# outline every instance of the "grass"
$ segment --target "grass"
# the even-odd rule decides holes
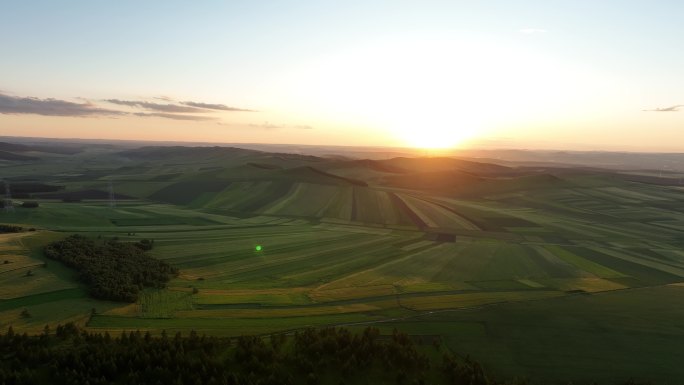
[[[385,300],[366,303],[355,303],[341,305],[321,306],[312,306],[296,307],[292,306],[279,308],[270,308],[266,307],[258,308],[239,308],[217,309],[208,309],[177,311],[174,315],[180,318],[222,318],[226,319],[235,318],[249,318],[264,319],[290,317],[308,317],[326,315],[335,315],[353,313],[371,313],[379,310],[397,308],[398,306],[397,302],[393,300]]]
[[[300,288],[298,289],[269,289],[229,290],[203,289],[196,294],[193,298],[195,303],[200,307],[204,305],[238,304],[250,304],[270,306],[276,306],[299,305],[308,304],[312,302],[305,289]]]
[[[441,295],[414,297],[400,300],[402,306],[411,310],[418,311],[443,310],[447,309],[476,307],[493,304],[497,304],[522,301],[536,300],[546,298],[563,296],[563,293],[555,291],[529,291],[525,292],[513,291],[512,292],[470,293],[447,295]]]
[[[177,311],[192,311],[194,302],[192,296],[192,292],[149,289],[142,292],[138,301],[140,310],[140,317],[145,318],[172,318]]]
[[[73,288],[77,286],[73,281],[73,272],[64,268],[58,264],[51,264],[42,256],[41,249],[44,244],[61,237],[57,234],[39,231],[34,232],[0,235],[0,259],[3,263],[0,267],[0,278],[3,282],[0,286],[0,301],[13,299],[21,297],[29,297],[37,294],[54,292],[64,289]],[[4,265],[4,261],[9,262]]]
[[[610,268],[585,258],[571,251],[555,245],[550,245],[545,247],[551,254],[576,267],[581,270],[585,271],[599,277],[606,278],[621,278],[626,276],[626,275]],[[576,250],[581,253],[584,250]]]
[[[43,267],[42,263],[33,265],[17,270],[0,274],[2,281],[2,285],[0,285],[0,301],[8,300],[24,296],[28,296],[43,293],[50,293],[65,289],[73,288],[77,285],[71,280],[63,280],[47,269]],[[2,309],[2,302],[0,302],[0,309]],[[30,275],[26,275],[30,272]]]
[[[165,202],[179,205],[190,204],[202,194],[206,192],[212,192],[216,193],[221,191],[227,187],[231,183],[222,181],[184,181],[171,184],[157,191],[148,197],[151,199],[157,201]]]
[[[114,179],[116,192],[141,198],[111,206],[104,200],[70,204],[41,199],[39,209],[0,213],[0,223],[16,223],[40,229],[31,235],[0,235],[0,259],[10,262],[0,266],[0,328],[12,324],[19,330],[38,331],[45,325],[75,320],[95,330],[197,331],[219,335],[261,334],[312,326],[370,323],[389,331],[396,326],[415,335],[444,339],[445,349],[470,353],[496,373],[507,376],[528,375],[547,383],[593,379],[615,380],[609,370],[650,379],[684,378],[676,359],[684,331],[679,325],[684,271],[681,231],[684,227],[684,208],[681,191],[600,177],[523,178],[483,183],[478,189],[419,191],[382,186],[385,172],[345,167],[342,175],[366,180],[368,188],[302,169],[314,163],[302,158],[271,157],[255,159],[214,154],[205,158],[150,159],[120,170],[101,162],[74,161],[7,167],[7,176],[23,177],[40,174],[47,182],[67,186],[68,191],[99,187]],[[120,304],[91,300],[69,270],[40,256],[42,245],[72,232],[135,241],[146,238],[155,240],[152,255],[181,269],[166,289],[146,291],[137,304]],[[425,231],[453,234],[455,242],[439,242]],[[249,162],[276,166],[269,169],[245,165]],[[27,319],[19,315],[24,308],[32,315]],[[335,168],[319,168],[334,174]]]
[[[397,293],[396,288],[392,285],[376,285],[374,286],[355,286],[333,289],[320,289],[314,290],[309,293],[310,298],[317,302],[325,302],[364,298],[380,296],[389,296]]]
[[[631,378],[669,383],[676,378],[684,378],[684,368],[677,363],[684,330],[674,320],[684,316],[682,307],[678,305],[684,293],[684,288],[668,286],[606,293],[595,295],[574,296],[510,303],[497,306],[435,314],[380,325],[384,329],[398,328],[420,334],[428,330],[443,337],[448,347],[458,352],[467,352],[495,374],[508,377],[523,376],[534,379],[541,383],[586,383],[590,381],[610,383]]]
[[[254,334],[264,334],[278,331],[302,328],[312,326],[320,326],[353,323],[375,321],[381,317],[374,317],[359,313],[343,314],[298,317],[266,318],[193,318],[188,317],[165,319],[144,319],[128,317],[97,315],[87,324],[90,329],[104,331],[137,330],[150,330],[159,334],[163,330],[170,332],[182,331],[186,333],[193,330],[203,333],[224,336],[234,336]]]
[[[66,289],[31,295],[4,300],[0,304],[0,311],[4,311],[22,308],[23,307],[38,305],[49,303],[66,299],[75,299],[87,297],[87,293],[81,288],[73,288],[69,289]]]

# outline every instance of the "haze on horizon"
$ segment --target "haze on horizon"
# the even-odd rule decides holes
[[[516,1],[334,2],[330,1],[138,2],[35,1],[7,2],[0,13],[0,41],[4,52],[0,67],[0,136],[19,136],[213,142],[433,147],[470,146],[609,150],[684,151],[684,53],[681,49],[683,3],[674,1],[580,1]]]

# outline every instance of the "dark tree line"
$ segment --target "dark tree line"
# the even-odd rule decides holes
[[[63,240],[49,244],[45,249],[45,255],[49,258],[60,261],[79,272],[79,278],[87,285],[92,296],[96,298],[119,301],[133,302],[137,300],[140,290],[146,287],[163,288],[171,277],[177,274],[177,270],[166,263],[148,256],[145,251],[151,249],[151,242],[128,243],[111,240],[95,240],[78,235],[73,235]]]
[[[0,233],[16,233],[24,231],[23,227],[14,225],[2,224],[0,224]]]
[[[291,336],[273,335],[268,338],[252,336],[234,339],[202,336],[193,331],[186,336],[177,333],[172,337],[163,332],[158,338],[142,332],[123,332],[118,336],[83,331],[71,323],[52,331],[46,326],[42,334],[33,336],[15,333],[11,327],[6,334],[0,336],[0,385],[44,384],[67,385],[85,384],[92,385],[115,384],[223,385],[356,384],[386,384],[409,385],[432,384],[455,385],[526,385],[527,381],[498,382],[489,379],[480,365],[469,359],[460,359],[450,354],[444,354],[440,363],[438,359],[431,360],[420,351],[408,335],[396,331],[390,336],[380,336],[378,329],[368,327],[361,333],[353,333],[343,328],[307,329]],[[639,385],[635,381],[624,385]]]
[[[253,337],[240,337],[235,339],[201,336],[194,332],[184,337],[179,333],[172,337],[163,332],[160,337],[152,337],[149,333],[131,332],[114,337],[108,334],[91,333],[81,330],[72,324],[56,327],[54,334],[47,326],[42,334],[35,336],[19,335],[10,328],[6,334],[0,336],[0,384],[15,385],[46,383],[60,385],[86,384],[95,385],[115,383],[131,385],[144,384],[270,385],[307,384],[381,383],[398,384],[425,384],[428,378],[437,379],[439,384],[492,384],[474,363],[445,358],[445,364],[432,367],[429,359],[418,350],[407,334],[396,332],[388,338],[381,338],[377,329],[367,328],[363,333],[355,334],[343,328],[309,329],[289,337],[274,334],[269,338]],[[454,371],[460,373],[478,373],[467,378],[451,375]]]
[[[18,198],[21,195],[26,196],[31,193],[35,193],[54,192],[64,189],[64,186],[54,185],[49,185],[41,183],[35,182],[20,182],[16,183],[12,183],[11,187],[13,195]]]

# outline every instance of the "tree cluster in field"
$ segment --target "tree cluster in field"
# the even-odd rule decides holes
[[[21,206],[23,208],[35,208],[39,207],[39,203],[35,201],[24,201]]]
[[[0,233],[18,233],[24,231],[23,227],[14,225],[2,224],[0,224]]]
[[[479,364],[469,359],[460,359],[450,354],[431,360],[421,353],[408,335],[396,331],[390,336],[380,336],[378,329],[368,327],[361,333],[355,334],[344,328],[308,329],[290,336],[279,334],[266,338],[251,336],[236,339],[200,336],[194,331],[185,336],[178,333],[172,337],[163,332],[158,338],[142,332],[124,332],[114,338],[110,334],[90,333],[80,329],[73,324],[65,324],[52,332],[47,325],[42,334],[33,336],[15,333],[11,327],[0,337],[0,385],[46,384],[67,385],[85,384],[94,385],[113,384],[226,385],[353,384],[389,384],[406,385],[433,384],[456,385],[520,385],[531,384],[525,380],[498,382],[488,378]],[[624,385],[638,385],[635,381]]]
[[[95,240],[78,235],[73,235],[63,240],[52,243],[45,247],[45,255],[49,258],[60,261],[79,272],[79,277],[89,288],[91,295],[96,298],[119,301],[133,302],[137,300],[140,290],[146,287],[163,288],[171,277],[177,274],[177,270],[166,263],[148,256],[145,252],[144,248],[136,243],[128,243],[111,240]]]

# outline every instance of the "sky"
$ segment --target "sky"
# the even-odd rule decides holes
[[[684,22],[684,1],[549,0],[545,1],[231,1],[0,1],[0,136],[16,136],[236,143],[274,143],[452,148],[485,147],[650,151],[684,151]]]

